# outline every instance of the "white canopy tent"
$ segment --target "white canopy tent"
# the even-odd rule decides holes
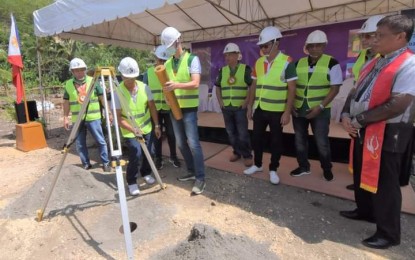
[[[59,0],[52,4],[34,12],[35,35],[40,37],[56,35],[63,38],[68,38],[90,42],[110,44],[127,47],[142,48],[152,48],[159,43],[159,36],[162,30],[168,26],[176,27],[182,34],[184,42],[204,41],[258,34],[262,28],[270,24],[275,25],[284,30],[357,19],[380,13],[392,13],[404,9],[414,8],[415,4],[414,0],[371,0],[367,1],[357,0],[292,0],[288,1],[278,0]]]

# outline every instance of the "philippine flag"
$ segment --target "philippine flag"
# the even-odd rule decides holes
[[[13,83],[16,88],[16,103],[21,103],[23,95],[24,88],[22,80],[22,73],[23,65],[22,58],[20,50],[20,41],[17,27],[13,15],[11,15],[11,31],[9,40],[8,53],[8,61],[12,66],[12,71]]]

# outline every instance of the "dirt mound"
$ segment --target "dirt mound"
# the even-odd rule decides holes
[[[110,204],[116,202],[113,189],[101,182],[96,180],[97,176],[101,175],[88,172],[79,167],[72,165],[65,165],[62,169],[61,173],[52,194],[45,217],[49,218],[58,215],[66,215],[78,211],[82,211],[93,206]],[[55,175],[56,168],[54,166],[32,186],[18,198],[7,206],[4,210],[0,211],[0,217],[7,218],[24,218],[31,217],[35,218],[36,210],[40,208],[46,197],[52,184],[52,181]]]
[[[264,259],[270,260],[279,258],[268,250],[267,246],[253,241],[247,237],[241,236],[223,235],[216,229],[206,225],[200,224],[195,224],[191,230],[187,241],[181,243],[176,247],[158,255],[151,259],[173,260],[194,259],[203,260],[230,259],[241,260],[245,259],[250,260],[255,259],[259,260]]]

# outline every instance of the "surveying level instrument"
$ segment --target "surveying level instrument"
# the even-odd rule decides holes
[[[95,84],[99,82],[103,89],[104,94],[107,94],[106,78],[108,83],[111,97],[111,108],[109,107],[108,100],[104,98],[105,115],[111,158],[111,166],[115,168],[120,205],[123,225],[122,227],[125,240],[128,259],[133,259],[134,257],[131,234],[131,229],[129,220],[123,173],[122,172],[122,166],[126,165],[125,161],[121,159],[122,155],[122,149],[119,130],[114,98],[114,91],[117,93],[123,110],[127,116],[131,124],[135,130],[134,133],[147,159],[161,189],[165,189],[166,185],[162,181],[146,145],[140,128],[136,123],[133,115],[126,99],[119,88],[119,84],[115,76],[115,69],[112,67],[99,67],[95,70],[93,79],[89,86],[86,95],[82,98],[84,99],[76,121],[73,126],[67,141],[62,149],[63,155],[58,166],[50,188],[41,209],[37,210],[37,221],[42,221],[44,213],[62,169],[65,160],[71,145],[75,140],[81,124],[88,107],[91,96],[95,88]],[[109,108],[112,112],[113,120],[112,124],[115,130],[116,150],[114,147],[109,114]],[[114,89],[114,83],[116,86]]]

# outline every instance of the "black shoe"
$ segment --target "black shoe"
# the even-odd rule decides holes
[[[353,192],[354,188],[354,184],[349,184],[351,185],[347,185],[346,188],[348,190],[352,190]]]
[[[164,166],[162,158],[156,158],[155,162],[155,166],[157,170],[161,170],[163,167]]]
[[[331,170],[324,170],[323,173],[324,179],[329,182],[333,180],[334,178],[333,174]]]
[[[304,176],[302,175],[307,175],[311,174],[311,172],[308,168],[308,170],[300,167],[296,168],[295,170],[291,171],[290,176],[295,177]]]
[[[92,168],[92,165],[90,164],[86,164],[88,165],[84,165],[83,168],[84,170],[88,170]]]
[[[181,167],[181,164],[177,157],[173,157],[175,158],[170,158],[169,161],[175,168],[177,168]]]
[[[340,215],[346,218],[354,220],[358,220],[367,221],[373,223],[375,222],[373,217],[368,217],[359,215],[358,211],[356,208],[355,210],[349,211],[339,211]]]
[[[190,173],[186,175],[181,177],[177,178],[178,181],[189,181],[196,180],[196,178],[194,174],[192,173]]]
[[[104,165],[103,167],[103,171],[109,173],[107,172],[112,172],[112,167],[109,165]]]
[[[363,240],[362,243],[364,246],[377,249],[386,249],[392,246],[395,246],[400,244],[400,242],[393,242],[385,238],[383,238],[377,235],[375,235]]]

